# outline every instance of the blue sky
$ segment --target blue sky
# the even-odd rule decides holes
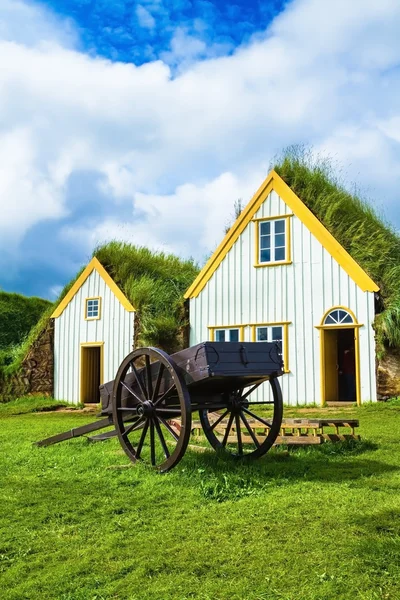
[[[239,0],[235,2],[212,2],[205,0],[143,0],[139,2],[131,0],[51,0],[46,5],[57,14],[73,19],[80,33],[80,41],[83,51],[101,55],[116,61],[132,62],[140,64],[159,58],[168,50],[176,29],[181,27],[187,34],[196,36],[209,45],[219,45],[221,54],[231,53],[236,47],[248,41],[255,32],[264,31],[273,18],[280,12],[284,4],[284,0],[269,0],[262,2]]]
[[[397,229],[400,225],[398,190],[400,186],[400,40],[400,3],[396,0],[304,0],[233,3],[196,1],[132,0],[55,0],[46,3],[27,0],[2,0],[0,7],[0,56],[7,57],[0,71],[0,288],[54,299],[61,288],[88,261],[95,246],[110,239],[119,239],[203,261],[219,242],[237,197],[247,201],[265,178],[274,156],[289,144],[305,144],[334,159],[349,187],[355,183]]]

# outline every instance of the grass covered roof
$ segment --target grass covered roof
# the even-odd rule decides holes
[[[381,312],[377,315],[375,324],[378,346],[378,351],[381,355],[387,347],[400,347],[400,238],[394,227],[390,224],[364,199],[356,193],[350,193],[336,174],[331,160],[322,158],[301,147],[287,149],[273,166],[276,171],[293,191],[319,219],[331,233],[377,284],[380,288],[380,302]]]
[[[139,313],[140,318],[137,324],[136,341],[139,345],[154,345],[172,352],[179,348],[182,343],[182,328],[186,322],[182,296],[200,270],[192,259],[183,260],[174,255],[162,252],[156,252],[127,243],[113,241],[95,248],[94,254]],[[83,270],[84,266],[71,281],[65,286],[55,304],[43,301],[43,310],[24,332],[25,338],[14,341],[6,350],[0,352],[0,380],[18,371],[32,344],[46,327],[54,310],[71,288]]]

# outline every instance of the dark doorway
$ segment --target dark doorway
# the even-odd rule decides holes
[[[85,404],[96,403],[100,403],[100,398],[99,387],[101,383],[101,373],[102,351],[102,347],[93,345],[81,346],[81,403]]]
[[[354,328],[333,328],[330,327],[323,330],[324,342],[323,341],[324,355],[323,361],[324,369],[323,380],[324,390],[324,397],[326,402],[356,402],[357,398],[356,391],[355,331]]]

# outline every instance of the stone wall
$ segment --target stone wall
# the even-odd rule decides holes
[[[0,381],[0,401],[8,401],[14,398],[29,394],[53,395],[54,381],[54,372],[53,368],[54,362],[54,320],[51,319],[43,331],[33,343],[18,372]]]
[[[377,388],[378,400],[384,400],[393,397],[400,396],[400,349],[388,349],[383,359],[378,361],[377,370]]]
[[[22,364],[22,375],[30,393],[39,393],[45,395],[53,395],[54,385],[54,320],[50,319],[49,323],[32,345],[27,355]]]

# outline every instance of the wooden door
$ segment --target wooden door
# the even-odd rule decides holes
[[[324,348],[324,371],[323,375],[324,378],[325,402],[337,401],[339,392],[338,387],[338,341],[337,330],[328,330],[323,330],[324,340],[323,348]]]
[[[99,392],[101,365],[101,348],[98,346],[83,346],[81,350],[81,403],[98,403],[100,400]]]

